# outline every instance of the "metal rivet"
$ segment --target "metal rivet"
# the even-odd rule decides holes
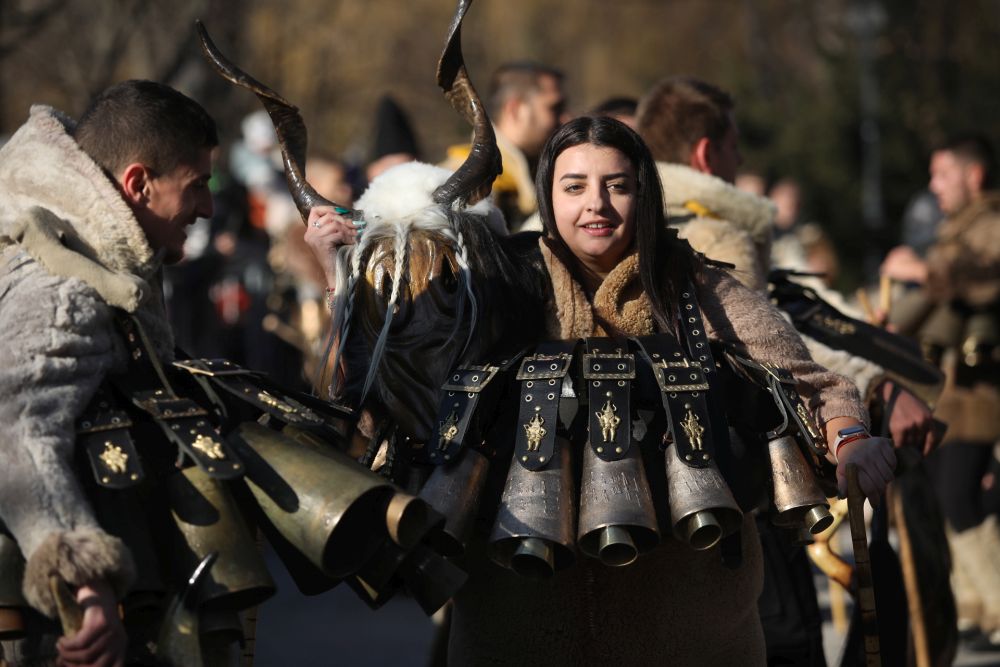
[[[613,393],[609,391],[607,393],[606,391],[606,396],[610,398],[611,397],[613,396]]]
[[[691,408],[691,404],[689,403],[685,403],[684,405],[685,409],[689,409]]]
[[[692,331],[692,334],[695,335],[695,336],[700,335],[701,332],[698,330],[696,329]]]
[[[676,380],[676,376],[675,375],[671,375],[667,377],[669,381],[674,381]]]
[[[691,310],[693,309],[693,305],[691,304],[687,304],[686,307],[687,310]]]
[[[682,294],[683,299],[684,298],[690,298],[690,294],[686,292]]]
[[[470,398],[474,398],[475,394],[474,392],[470,392],[466,395]]]
[[[455,392],[453,391],[449,391],[447,395],[450,397],[453,397],[455,394]]]
[[[457,375],[457,374],[453,376],[453,381],[459,381],[460,379],[460,375]]]
[[[526,388],[532,388],[534,385],[533,381],[530,381],[530,380],[525,383]]]
[[[707,360],[707,356],[703,355],[699,357],[699,360],[703,362]]]
[[[180,426],[178,424],[175,424],[171,425],[172,430],[179,430]]]
[[[670,398],[677,398],[677,394],[675,393],[671,393],[669,394]]]
[[[211,466],[207,468],[208,472],[215,472],[215,468],[212,466]]]
[[[479,381],[479,377],[480,376],[476,375],[472,377],[472,382],[477,382]]]
[[[522,460],[523,462],[527,462],[528,461],[528,457],[526,456],[522,456]]]
[[[674,355],[676,357],[680,357],[683,355],[679,352],[675,352]]]
[[[659,354],[657,353],[655,353],[651,356],[655,359],[657,359],[661,358]]]
[[[460,403],[456,402],[452,404],[454,408],[458,408],[460,405]]]
[[[689,377],[693,380],[697,380],[698,377],[696,373],[692,373]]]
[[[596,448],[597,453],[603,453],[603,447],[600,447],[600,446]]]
[[[627,383],[623,380],[622,380],[618,382],[618,386],[624,387],[626,384]]]
[[[600,369],[600,365],[598,364],[594,364],[593,366],[593,370],[595,371],[599,371]]]
[[[546,457],[540,455],[538,459],[540,463],[544,463],[546,461]]]
[[[548,382],[549,386],[555,386],[556,384],[556,380],[554,379],[550,379]]]
[[[527,395],[525,396],[525,400],[526,402],[530,402],[533,400],[531,395]]]
[[[688,454],[689,455],[685,455],[685,459],[689,461],[693,460],[693,459],[692,455]]]
[[[443,458],[446,460],[450,460],[450,458],[451,458],[449,454],[445,454]]]
[[[547,396],[548,400],[552,400],[555,398],[555,394],[553,393],[549,393]]]
[[[601,382],[599,381],[594,381],[593,384],[594,387],[599,387],[601,384]]]
[[[91,422],[87,421],[83,421],[81,425],[84,429],[89,429],[91,426]]]
[[[550,366],[550,370],[554,370],[552,371],[558,370],[558,364],[551,364]]]
[[[706,461],[710,459],[710,455],[706,453],[702,455],[703,460],[707,460]]]
[[[621,454],[623,451],[624,450],[620,447],[616,447],[616,453]]]
[[[529,372],[533,372],[534,371],[534,367],[533,365],[529,365],[526,370]]]
[[[696,344],[696,348],[700,349],[704,347],[704,343],[703,342],[699,342],[697,343]]]
[[[535,409],[536,412],[540,412],[542,408],[540,407],[542,406],[536,406]]]
[[[689,324],[690,323],[694,323],[695,322],[695,318],[692,317],[688,319]]]
[[[130,477],[130,479],[134,481],[138,479],[138,474],[134,473],[132,473]]]
[[[624,370],[626,369],[626,365],[623,363],[617,365],[619,370]]]
[[[108,483],[110,482],[110,478],[108,477],[103,477],[101,478],[103,483]]]

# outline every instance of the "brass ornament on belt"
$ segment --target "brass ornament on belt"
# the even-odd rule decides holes
[[[194,449],[198,450],[204,454],[209,458],[217,460],[221,460],[226,458],[221,443],[209,437],[199,434],[192,445]]]
[[[456,411],[452,410],[445,420],[439,423],[440,431],[440,437],[438,449],[442,451],[446,449],[458,434],[458,415]]]
[[[696,414],[689,408],[681,425],[691,444],[693,450],[701,451],[703,447],[702,437],[705,431],[704,427],[700,425],[700,420]]]
[[[258,394],[258,399],[265,404],[278,409],[286,413],[291,413],[295,412],[295,408],[283,401],[271,395],[265,391],[260,391]]]
[[[116,474],[121,474],[127,471],[128,454],[124,452],[120,446],[114,445],[111,441],[106,441],[104,450],[99,457],[103,464],[112,472]]]
[[[816,428],[811,416],[807,411],[803,404],[800,401],[796,406],[796,412],[808,431],[809,436],[815,440],[821,440],[821,437]]]
[[[536,413],[529,422],[523,425],[528,439],[528,451],[533,452],[538,451],[543,437],[547,434],[547,430],[544,426],[545,419],[540,414]]]
[[[614,443],[616,436],[616,432],[621,420],[617,414],[617,407],[613,405],[609,398],[600,412],[595,413],[601,427],[603,443]]]

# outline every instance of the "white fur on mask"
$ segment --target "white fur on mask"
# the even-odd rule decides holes
[[[408,221],[418,227],[423,227],[419,220],[424,212],[441,211],[441,205],[433,202],[432,193],[451,176],[452,172],[443,168],[419,162],[411,162],[393,167],[375,178],[355,204],[356,208],[362,210],[369,225],[368,231],[381,223]],[[506,235],[507,231],[505,222],[501,213],[488,198],[464,210],[482,216],[486,224],[497,234]],[[438,216],[431,214],[432,219]]]

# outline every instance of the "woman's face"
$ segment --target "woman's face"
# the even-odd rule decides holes
[[[634,167],[622,152],[614,148],[581,144],[564,150],[557,158],[554,167],[552,198],[552,207],[557,230],[576,258],[586,267],[602,277],[613,269],[630,248],[635,234],[636,176]]]

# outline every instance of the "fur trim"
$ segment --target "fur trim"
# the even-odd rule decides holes
[[[719,178],[679,164],[657,162],[656,166],[661,180],[665,204],[668,209],[676,209],[688,201],[695,200],[721,218],[730,221],[748,233],[755,243],[766,244],[770,242],[776,207],[767,199],[741,191]]]
[[[4,204],[0,219],[0,237],[9,235],[9,228],[30,208],[41,205],[72,226],[85,246],[88,257],[115,271],[126,271],[148,278],[157,268],[156,258],[129,207],[105,173],[77,144],[70,133],[74,126],[73,121],[51,107],[37,105],[32,107],[29,119],[0,150],[0,199]]]
[[[410,162],[391,168],[374,179],[356,203],[356,207],[364,212],[368,223],[365,235],[370,234],[384,224],[410,223],[417,228],[423,228],[422,221],[426,218],[435,219],[444,217],[441,205],[434,202],[432,197],[434,190],[445,182],[453,174],[446,169],[420,162]],[[506,225],[500,212],[487,198],[464,210],[483,217],[485,222],[497,234],[506,235]]]
[[[26,562],[23,586],[24,595],[31,606],[53,619],[57,616],[57,608],[47,580],[51,574],[58,574],[70,587],[77,587],[104,579],[110,584],[117,597],[121,599],[135,578],[134,565],[131,555],[121,540],[96,529],[80,529],[72,531],[51,533],[31,555]]]
[[[766,288],[766,276],[760,268],[758,249],[749,233],[726,220],[699,217],[688,222],[677,225],[678,235],[689,242],[694,249],[708,258],[734,265],[731,273],[743,284],[752,289],[762,290]]]
[[[11,228],[11,237],[30,255],[44,266],[49,273],[66,278],[76,277],[92,287],[107,304],[134,313],[141,303],[151,295],[151,289],[147,282],[132,274],[121,272],[113,272],[85,256],[70,249],[79,243],[79,239],[72,228],[49,211],[40,207],[34,207]]]

